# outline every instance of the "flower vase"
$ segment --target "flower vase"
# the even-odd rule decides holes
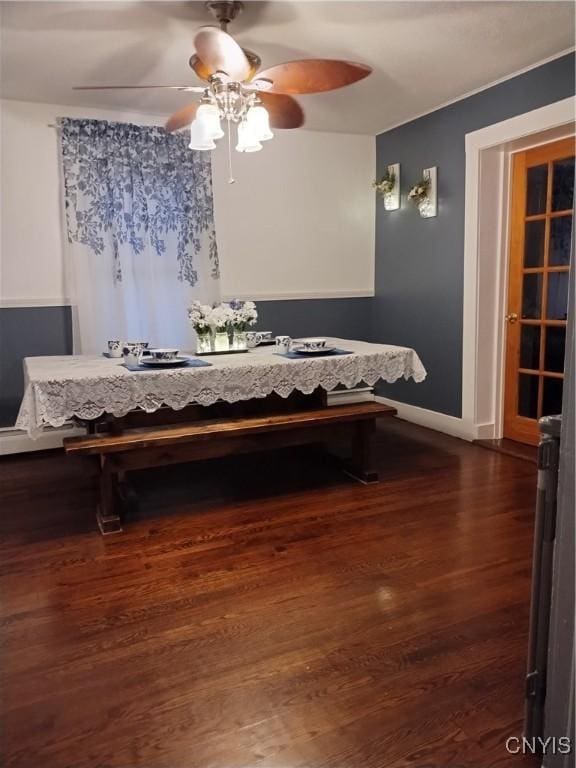
[[[418,201],[418,209],[421,217],[427,218],[433,215],[433,207],[429,197],[425,197]]]
[[[204,331],[197,330],[196,333],[197,337],[196,344],[196,350],[197,354],[206,354],[212,352],[212,333],[208,330],[202,330]]]
[[[247,349],[247,339],[245,331],[235,329],[233,333],[232,344],[232,350],[243,350]]]
[[[229,351],[230,347],[229,337],[228,333],[225,329],[224,331],[216,331],[214,338],[214,352],[224,352]]]

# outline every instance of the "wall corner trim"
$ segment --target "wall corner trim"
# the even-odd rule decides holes
[[[226,293],[222,295],[222,301],[229,301],[233,299],[259,301],[281,301],[315,299],[325,299],[368,298],[374,297],[375,293],[374,288],[367,290],[328,291],[293,292],[279,293],[253,293],[249,295],[234,295]]]
[[[0,309],[44,307],[51,307],[70,306],[73,304],[69,298],[50,297],[48,298],[15,298],[11,299],[7,298],[0,298]]]

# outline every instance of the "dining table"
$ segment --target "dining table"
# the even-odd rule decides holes
[[[32,357],[24,358],[25,390],[16,425],[34,438],[48,428],[57,428],[71,422],[86,428],[86,435],[63,439],[66,454],[91,461],[97,472],[99,490],[95,517],[102,535],[121,532],[128,510],[138,502],[128,475],[132,472],[175,463],[189,463],[249,452],[275,450],[314,443],[330,450],[345,436],[350,450],[341,468],[361,483],[377,482],[379,475],[373,461],[373,440],[377,419],[396,415],[394,407],[378,402],[349,402],[332,407],[327,394],[339,389],[351,390],[361,385],[372,387],[379,381],[394,382],[401,378],[422,381],[427,374],[418,355],[412,348],[329,337],[324,350],[302,353],[296,348],[263,344],[249,350],[217,354],[182,356],[181,365],[154,366],[150,359],[116,358],[104,354]]]
[[[111,358],[103,354],[29,357],[24,359],[25,389],[15,427],[36,438],[47,428],[56,428],[72,422],[90,426],[103,418],[120,419],[135,410],[151,414],[160,409],[178,411],[192,404],[210,406],[217,402],[234,403],[267,397],[274,394],[287,399],[294,391],[308,396],[318,390],[330,392],[338,388],[351,389],[361,384],[372,387],[380,380],[391,383],[401,379],[425,380],[426,371],[416,351],[407,347],[328,337],[326,344],[336,349],[334,353],[323,355],[280,354],[274,346],[258,346],[243,353],[216,354],[196,357],[191,353],[191,364],[184,367],[130,370],[121,358]]]

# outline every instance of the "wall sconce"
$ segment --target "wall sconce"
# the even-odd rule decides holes
[[[417,206],[421,217],[425,218],[429,218],[437,216],[437,167],[423,169],[422,177],[410,190],[408,194],[408,200]]]
[[[379,182],[375,181],[373,184],[374,188],[382,195],[385,210],[390,211],[400,209],[400,164],[396,163],[387,166],[384,174]]]

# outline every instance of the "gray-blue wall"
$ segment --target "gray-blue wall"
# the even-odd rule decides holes
[[[72,354],[72,327],[70,306],[55,306],[53,307],[21,307],[0,309],[0,427],[12,426],[17,415],[23,392],[23,374],[22,361],[24,357],[31,356]]]
[[[359,298],[311,299],[272,301],[259,301],[257,306],[259,315],[258,329],[271,331],[276,335],[284,334],[293,337],[320,335],[369,341],[371,336],[372,298]]]
[[[401,166],[402,205],[399,211],[385,212],[381,200],[377,201],[376,232],[376,293],[373,309],[373,329],[374,341],[410,346],[417,350],[428,372],[427,380],[420,384],[405,382],[379,386],[380,394],[407,403],[455,416],[461,416],[465,152],[465,137],[467,133],[574,95],[574,55],[570,54],[461,101],[377,136],[377,178],[381,177],[386,165],[399,162]],[[405,197],[410,186],[421,177],[422,168],[438,166],[439,209],[437,218],[422,219],[415,208],[407,203]]]

